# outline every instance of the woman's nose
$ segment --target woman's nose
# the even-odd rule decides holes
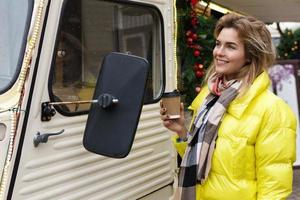
[[[223,56],[224,54],[224,48],[221,46],[217,47],[215,49],[215,54],[219,56]]]

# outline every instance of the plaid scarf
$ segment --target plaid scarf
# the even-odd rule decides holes
[[[188,135],[188,145],[183,158],[179,174],[178,187],[175,194],[175,200],[196,200],[196,184],[198,183],[203,184],[207,179],[211,166],[211,161],[215,146],[215,140],[216,142],[218,128],[229,104],[238,94],[238,90],[241,84],[241,82],[234,80],[224,84],[222,77],[213,76],[209,79],[208,83],[211,93],[208,95],[199,109],[191,130]]]

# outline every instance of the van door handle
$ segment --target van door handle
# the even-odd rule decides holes
[[[33,141],[34,147],[36,147],[41,143],[47,143],[49,137],[51,136],[58,135],[62,134],[65,130],[63,128],[62,130],[56,133],[48,133],[42,134],[39,132],[34,136]]]

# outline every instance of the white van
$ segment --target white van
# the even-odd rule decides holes
[[[176,177],[176,154],[171,143],[170,136],[161,123],[159,115],[159,99],[164,91],[173,91],[176,87],[176,81],[174,59],[173,0],[144,0],[136,1],[114,0],[0,0],[1,25],[0,36],[0,163],[1,186],[0,191],[1,199],[26,200],[99,200],[130,199],[151,200],[162,200],[171,198],[173,191],[173,184]],[[103,56],[113,51],[130,53],[147,59],[150,66],[142,111],[131,151],[127,157],[120,159],[110,158],[89,152],[83,147],[82,142],[90,104],[64,104],[45,107],[48,103],[83,101],[92,99]],[[40,136],[45,137],[41,142],[35,139]]]

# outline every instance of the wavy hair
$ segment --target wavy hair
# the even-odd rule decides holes
[[[274,64],[275,60],[275,49],[272,42],[270,33],[263,22],[256,19],[256,18],[249,16],[242,16],[234,14],[227,14],[220,18],[216,25],[214,32],[215,39],[217,38],[223,28],[232,28],[236,30],[240,38],[244,45],[245,50],[246,64],[240,71],[237,75],[237,79],[242,80],[242,84],[240,93],[243,94],[251,85],[255,79],[258,75],[265,71]],[[206,78],[206,82],[212,75],[216,73],[214,64],[213,62],[207,73]]]

